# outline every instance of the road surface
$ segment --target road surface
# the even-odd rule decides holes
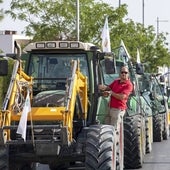
[[[161,142],[155,142],[153,143],[153,147],[152,152],[146,155],[145,156],[144,160],[143,167],[139,169],[135,169],[138,170],[170,170],[170,138],[169,140],[165,140]]]

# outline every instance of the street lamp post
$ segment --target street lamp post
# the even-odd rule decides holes
[[[76,19],[77,17],[76,28],[77,32],[76,30],[77,34],[77,41],[79,41],[79,35],[80,37],[79,33],[80,35],[79,30],[79,0],[77,0],[76,3],[76,11],[77,15]]]
[[[144,0],[142,0],[142,23],[144,27],[144,16],[145,18],[144,13]]]
[[[159,35],[159,23],[162,22],[168,22],[168,20],[159,20],[159,17],[157,17],[157,22],[156,20],[157,24],[157,39]]]
[[[145,18],[144,14],[145,10],[144,12],[144,0],[142,0],[142,23],[144,27],[144,16]],[[119,8],[121,5],[121,0],[119,0]]]

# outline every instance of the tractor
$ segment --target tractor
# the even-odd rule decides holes
[[[133,64],[130,56],[125,46],[125,45],[122,40],[120,46],[112,50],[115,56],[115,62],[117,72],[112,74],[107,74],[104,76],[105,80],[105,84],[110,84],[113,80],[114,79],[119,76],[118,74],[121,67],[121,66],[125,65],[128,66],[130,79],[134,86],[134,89],[131,95],[129,96],[127,104],[127,109],[123,119],[123,126],[122,126],[124,133],[123,138],[124,136],[124,147],[123,152],[124,158],[124,168],[129,169],[134,169],[142,167],[144,157],[148,149],[151,150],[152,138],[150,138],[150,133],[152,136],[152,124],[147,121],[150,119],[150,113],[148,113],[152,110],[150,108],[141,95],[140,90],[138,79],[138,75],[142,75],[144,70],[141,64],[136,64],[136,66]]]
[[[16,41],[15,44],[16,53],[10,57],[2,57],[0,60],[0,80],[7,83],[3,86],[2,95],[2,106],[0,112],[0,169],[9,170],[27,170],[34,169],[37,162],[43,164],[48,164],[51,170],[65,169],[72,165],[77,164],[77,162],[81,162],[87,170],[92,170],[96,169],[101,170],[107,169],[118,170],[123,170],[124,167],[123,162],[123,128],[121,128],[118,134],[113,125],[104,124],[105,117],[108,112],[108,106],[109,98],[103,97],[98,88],[98,84],[104,84],[105,77],[116,73],[115,58],[113,53],[104,53],[97,47],[90,43],[85,43],[78,41],[41,41],[29,43],[23,50]],[[101,63],[107,68],[108,74],[104,75]],[[123,127],[123,120],[119,126]],[[12,59],[12,65],[8,64]]]

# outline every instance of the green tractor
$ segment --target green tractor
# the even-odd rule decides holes
[[[115,74],[116,73],[107,74],[107,68],[103,69],[105,84],[110,84],[113,80],[119,76],[118,74],[120,69],[123,65],[127,65],[129,69],[129,73],[131,81],[133,82],[134,88],[133,92],[129,97],[127,104],[128,107],[125,115],[123,121],[123,125],[121,126],[124,130],[123,129],[124,133],[123,139],[124,143],[124,148],[123,152],[124,158],[124,168],[138,168],[142,166],[145,153],[148,151],[146,150],[151,150],[151,146],[152,140],[148,135],[152,134],[152,126],[150,118],[150,113],[148,113],[149,106],[148,105],[143,98],[140,93],[139,85],[138,81],[137,74],[143,74],[143,70],[141,65],[136,65],[136,68],[134,68],[129,55],[123,42],[119,47],[113,50],[115,57],[116,69],[117,73]]]
[[[153,127],[154,134],[153,132],[155,142],[159,142],[163,140],[167,140],[169,137],[169,114],[168,101],[168,97],[165,92],[164,90],[164,86],[162,86],[162,84],[160,80],[162,79],[159,75],[155,74],[153,74],[152,77],[152,81],[151,96],[152,100],[153,98],[154,112],[153,118],[154,122]]]
[[[150,97],[150,90],[149,86],[150,87],[149,83],[150,83],[148,78],[148,74],[146,73],[142,73],[144,74],[138,75],[138,79],[139,85],[141,96],[144,101],[146,104],[146,109],[145,109],[147,117],[146,118],[145,123],[146,127],[145,125],[146,131],[146,153],[150,153],[152,149],[153,137],[153,116],[152,103]]]
[[[168,107],[168,99],[167,97],[162,90],[159,80],[156,74],[146,73],[140,77],[141,87],[141,93],[145,100],[149,105],[152,110],[153,128],[153,142],[161,142],[164,138],[164,140],[168,139],[169,133],[169,125],[168,120],[169,116]]]

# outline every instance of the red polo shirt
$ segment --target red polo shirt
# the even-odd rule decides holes
[[[127,95],[126,99],[121,100],[114,98],[116,97],[111,96],[110,105],[111,108],[115,108],[123,110],[126,110],[127,106],[126,105],[128,97],[132,91],[133,90],[133,86],[130,80],[126,80],[125,82],[120,82],[120,79],[116,79],[116,80],[112,82],[109,86],[113,92],[118,93],[125,94]]]

